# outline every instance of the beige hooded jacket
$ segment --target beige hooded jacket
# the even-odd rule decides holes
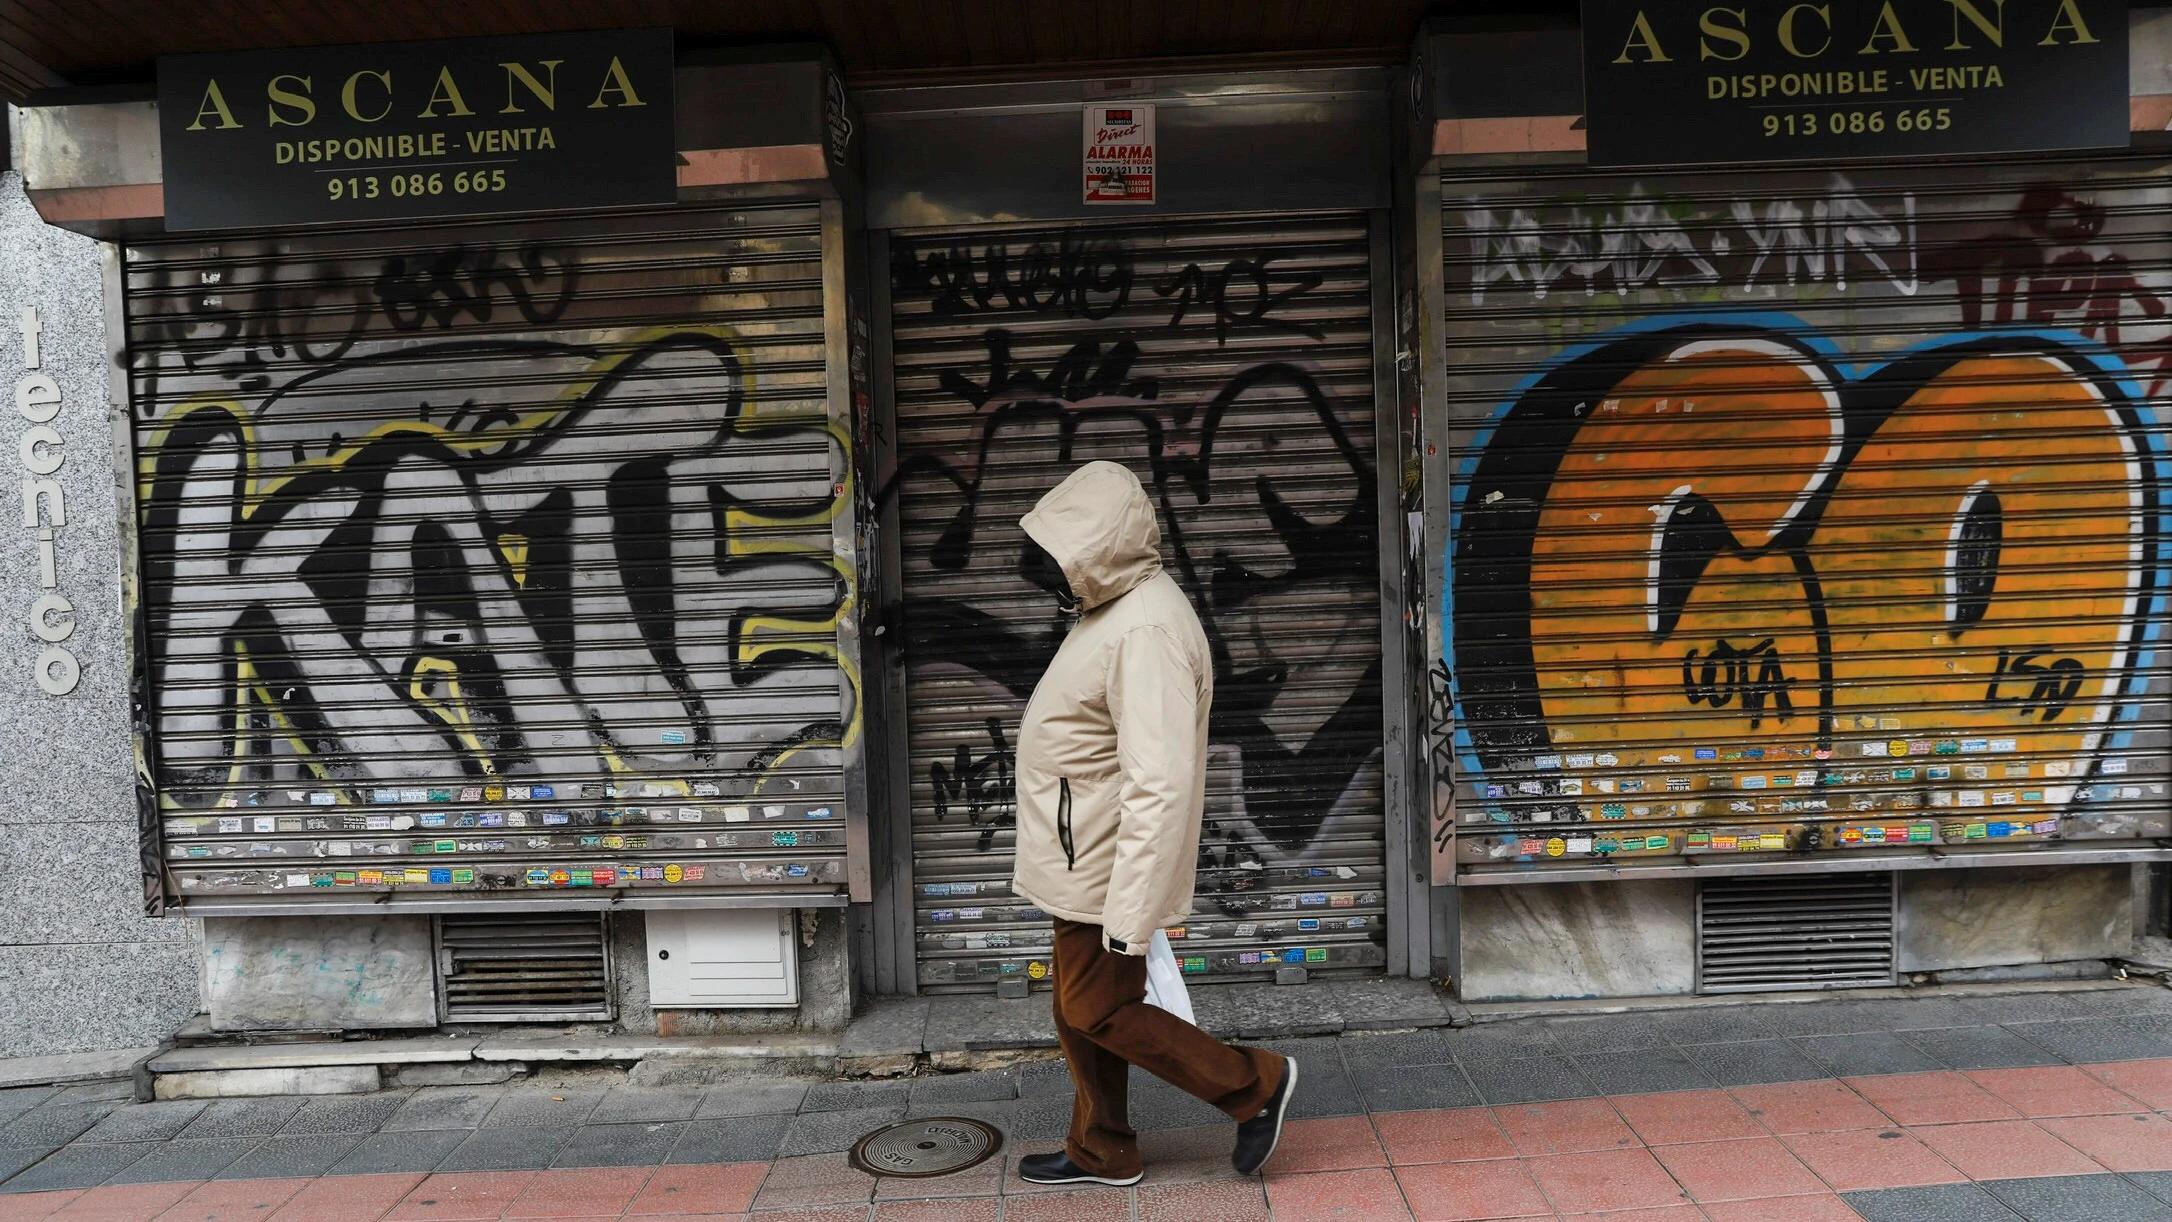
[[[1017,753],[1017,850],[1014,890],[1052,915],[1104,927],[1104,943],[1143,955],[1155,930],[1184,921],[1191,908],[1201,827],[1213,670],[1206,636],[1182,589],[1161,569],[1156,511],[1137,478],[1118,463],[1091,462],[1071,474],[1020,521],[1024,531],[1060,565],[1082,607],[1081,616],[1036,687],[1024,717]]]

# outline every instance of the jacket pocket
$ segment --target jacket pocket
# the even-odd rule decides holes
[[[1067,870],[1074,870],[1076,865],[1076,851],[1072,823],[1072,794],[1068,777],[1060,777],[1057,819],[1057,831],[1059,842],[1066,856]]]

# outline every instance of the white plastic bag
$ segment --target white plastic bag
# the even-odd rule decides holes
[[[1165,931],[1157,930],[1153,935],[1147,955],[1146,1003],[1162,1009],[1188,1023],[1195,1022],[1193,1008],[1182,976],[1181,969]]]

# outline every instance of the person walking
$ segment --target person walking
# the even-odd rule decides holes
[[[1021,571],[1078,617],[1029,700],[1018,742],[1015,892],[1048,913],[1054,922],[1053,1023],[1075,1087],[1072,1123],[1064,1151],[1022,1158],[1018,1173],[1030,1183],[1131,1185],[1143,1177],[1141,1157],[1127,1114],[1128,1066],[1136,1065],[1218,1108],[1240,1123],[1231,1162],[1243,1174],[1259,1172],[1277,1146],[1298,1077],[1296,1061],[1262,1049],[1229,1045],[1145,1001],[1146,955],[1155,932],[1189,917],[1200,842],[1213,668],[1206,636],[1183,591],[1161,567],[1156,510],[1133,472],[1113,462],[1091,462],[1071,473],[1020,521],[1029,541]]]

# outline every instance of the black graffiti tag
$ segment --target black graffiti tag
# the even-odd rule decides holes
[[[579,273],[575,260],[546,245],[526,245],[504,263],[496,246],[457,247],[417,257],[396,256],[386,259],[373,287],[385,320],[398,331],[420,330],[428,323],[447,330],[464,316],[482,324],[490,322],[501,294],[527,324],[557,321],[572,303]]]
[[[1792,719],[1793,702],[1789,693],[1794,681],[1786,675],[1772,636],[1746,646],[1737,646],[1724,638],[1716,640],[1711,650],[1700,658],[1700,651],[1694,648],[1686,651],[1681,671],[1685,695],[1691,705],[1706,704],[1717,710],[1739,701],[1753,731],[1762,725],[1768,700],[1775,707],[1782,722]]]
[[[2054,658],[2047,663],[2039,662],[2049,651],[2031,650],[2017,654],[2001,648],[1996,670],[1986,689],[1985,698],[1987,702],[2019,705],[2018,712],[2023,718],[2036,713],[2044,723],[2056,720],[2071,704],[2081,691],[2086,669],[2080,660],[2070,657]],[[2026,695],[2008,695],[2001,692],[2002,682],[2033,680],[2033,685]]]
[[[946,818],[954,804],[962,805],[971,825],[981,829],[977,848],[985,852],[992,846],[997,830],[1015,825],[1016,815],[1012,747],[1007,743],[1001,719],[991,717],[985,721],[991,749],[976,756],[966,744],[956,745],[951,763],[935,762],[928,767],[938,822]]]

